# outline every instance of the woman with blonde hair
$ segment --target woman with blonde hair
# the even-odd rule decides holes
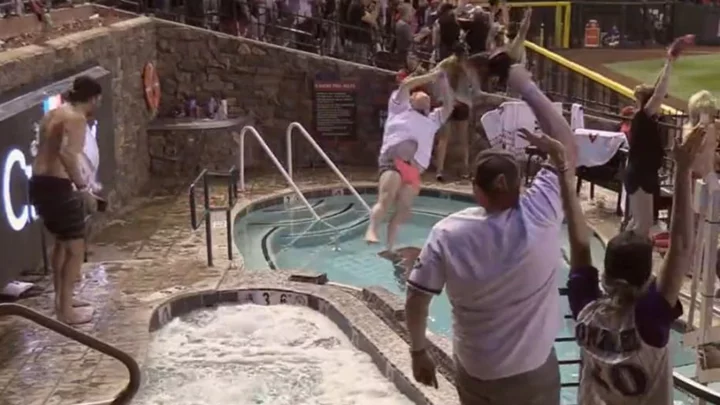
[[[708,180],[707,176],[712,174],[714,178],[714,183],[717,183],[717,178],[714,171],[714,166],[715,152],[718,146],[718,140],[716,135],[715,122],[715,117],[718,111],[716,98],[707,90],[701,90],[691,96],[688,102],[688,112],[689,120],[683,127],[683,138],[685,139],[692,131],[695,126],[700,125],[705,127],[705,137],[701,146],[701,150],[695,159],[692,166],[692,173],[695,178],[704,178]]]

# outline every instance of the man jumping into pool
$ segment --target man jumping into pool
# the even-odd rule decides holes
[[[418,195],[420,187],[420,174],[429,166],[435,134],[452,113],[454,106],[453,95],[444,70],[437,69],[432,72],[424,75],[406,78],[391,95],[388,104],[388,115],[384,128],[383,140],[378,161],[380,176],[378,184],[378,200],[371,212],[369,225],[365,237],[367,243],[378,243],[377,228],[391,206],[395,205],[395,211],[388,224],[387,237],[387,255],[392,254],[399,226],[409,218],[413,200]],[[441,86],[443,106],[431,111],[430,96],[419,88],[439,80]]]
[[[96,200],[82,171],[80,158],[84,149],[88,116],[93,112],[100,102],[101,86],[94,80],[86,76],[81,76],[75,79],[73,86],[66,99],[67,103],[47,113],[40,125],[41,136],[38,148],[38,154],[33,164],[33,176],[30,180],[29,189],[30,198],[45,226],[55,239],[52,256],[53,280],[55,292],[55,307],[58,320],[70,324],[83,324],[92,320],[93,310],[87,303],[72,299],[74,283],[78,277],[84,258],[85,217],[86,209],[91,210],[96,204]]]

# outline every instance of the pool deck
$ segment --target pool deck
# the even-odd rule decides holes
[[[215,289],[237,284],[249,276],[239,260],[231,264],[225,257],[225,237],[214,237],[215,267],[206,266],[204,230],[190,231],[186,186],[161,186],[156,195],[136,200],[94,237],[90,249],[90,262],[83,267],[84,279],[77,288],[81,297],[92,302],[96,310],[93,322],[78,328],[124,350],[142,363],[145,359],[149,339],[149,324],[152,311],[169,298],[183,292]],[[0,319],[0,405],[78,404],[112,399],[127,383],[127,372],[121,363],[43,328],[15,317]],[[615,196],[597,188],[595,201],[587,201],[587,190],[583,190],[583,206],[588,220],[604,239],[616,234],[620,219],[614,215]],[[279,174],[254,175],[248,174],[247,189],[238,202],[238,207],[259,198],[288,191],[286,184]],[[341,186],[332,174],[323,170],[307,170],[296,174],[296,181],[301,188]],[[52,285],[46,276],[36,282],[45,289],[42,294],[17,302],[52,316]],[[375,170],[344,170],[351,182],[373,182],[376,178]],[[470,182],[437,184],[429,179],[426,184],[451,191],[471,192]],[[433,394],[428,389],[428,397],[436,397],[447,392]],[[224,220],[223,213],[216,213],[218,220]],[[217,189],[216,193],[221,196],[224,190]]]

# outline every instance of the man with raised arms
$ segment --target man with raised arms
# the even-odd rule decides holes
[[[527,192],[521,193],[521,173],[518,163],[511,153],[491,149],[481,152],[477,158],[473,181],[473,192],[479,207],[466,209],[443,219],[434,226],[408,278],[406,309],[413,374],[418,383],[436,386],[435,366],[428,352],[426,333],[429,306],[432,296],[438,294],[446,287],[453,314],[453,348],[457,373],[455,380],[461,405],[560,405],[560,378],[558,362],[553,345],[561,324],[557,283],[558,264],[561,260],[561,229],[563,217],[557,171],[551,167],[540,170]],[[574,137],[570,127],[562,115],[532,81],[529,72],[521,65],[514,65],[507,76],[509,85],[520,94],[533,111],[542,130],[564,144],[572,154],[574,150]]]
[[[93,310],[87,303],[73,299],[73,286],[79,275],[84,258],[86,208],[92,210],[96,202],[81,168],[81,161],[85,143],[88,116],[100,105],[101,87],[96,81],[86,76],[76,78],[64,104],[46,114],[40,125],[40,139],[37,156],[33,164],[33,176],[30,180],[29,189],[30,198],[45,226],[56,237],[52,255],[53,281],[55,292],[55,307],[58,320],[71,324],[80,324],[89,322],[92,318]]]
[[[390,208],[394,206],[395,210],[388,224],[387,233],[387,248],[386,255],[392,256],[398,230],[401,224],[410,217],[412,204],[420,189],[420,175],[429,165],[436,132],[448,118],[453,109],[453,96],[443,69],[437,69],[425,75],[407,77],[391,95],[388,104],[388,115],[384,128],[383,140],[378,161],[379,167],[378,202],[373,206],[365,239],[369,243],[378,243],[377,228]],[[430,96],[419,88],[439,80],[442,91],[443,106],[432,110]]]

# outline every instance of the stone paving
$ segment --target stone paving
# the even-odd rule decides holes
[[[79,330],[93,335],[129,353],[142,365],[150,337],[149,324],[152,310],[174,295],[185,291],[214,289],[234,279],[243,277],[241,260],[230,263],[225,257],[224,237],[214,235],[215,267],[206,266],[203,230],[190,231],[188,202],[185,188],[175,186],[155,196],[135,201],[132,212],[113,220],[93,238],[89,263],[83,267],[84,279],[77,288],[81,296],[94,304],[96,313],[92,323],[80,326]],[[16,318],[0,318],[0,405],[52,405],[84,403],[111,400],[127,383],[127,372],[121,363],[43,328]],[[613,235],[619,227],[619,219],[613,213],[615,197],[596,189],[596,201],[582,201],[588,220],[605,237]],[[286,191],[286,184],[280,175],[254,175],[248,173],[247,187],[236,209],[251,200]],[[333,175],[323,170],[307,170],[295,175],[301,188],[326,187],[339,183]],[[44,293],[18,302],[52,317],[52,284],[45,278],[37,283],[44,288]],[[353,182],[375,181],[375,170],[347,170],[347,177]],[[449,190],[469,192],[471,188],[468,181],[439,185],[428,179],[426,184]],[[213,187],[213,202],[221,205],[226,191],[220,187]],[[217,213],[218,220],[224,219],[223,213]]]

